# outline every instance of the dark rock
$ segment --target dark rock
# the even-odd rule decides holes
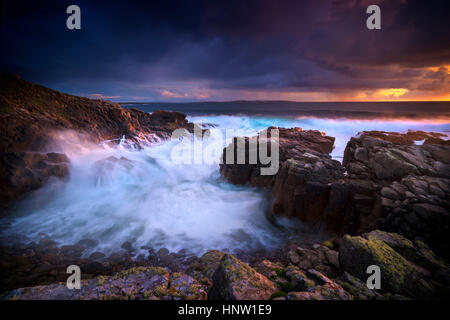
[[[269,280],[264,276],[246,264],[240,261],[233,256],[226,253],[222,258],[217,269],[214,274],[212,280],[213,284],[208,294],[209,299],[220,300],[251,300],[260,299],[267,300],[277,289],[276,285]]]
[[[69,172],[69,160],[66,155],[52,152],[45,154],[45,150],[57,150],[71,139],[79,141],[98,144],[103,141],[112,141],[117,144],[123,136],[139,148],[141,144],[169,138],[174,129],[184,128],[192,133],[194,125],[186,120],[186,116],[178,112],[156,111],[151,114],[134,108],[128,109],[123,108],[117,103],[74,96],[49,89],[6,74],[0,74],[0,103],[1,107],[0,116],[0,201],[4,210],[18,197],[45,184],[50,177],[65,178]]]
[[[96,251],[97,252],[92,253],[89,257],[89,259],[94,260],[100,260],[106,257],[106,255],[104,253]]]
[[[432,280],[434,272],[429,272],[435,270],[440,270],[445,274],[449,272],[449,269],[442,260],[439,260],[429,248],[422,242],[414,243],[398,234],[379,231],[373,231],[362,236],[351,237],[347,235],[343,238],[340,246],[339,257],[340,264],[343,270],[365,282],[368,277],[367,267],[374,265],[379,266],[381,273],[381,291],[386,292],[402,294],[416,298],[428,298],[439,297],[439,292],[446,291],[447,284],[443,284]]]

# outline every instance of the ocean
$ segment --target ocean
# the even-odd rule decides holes
[[[27,235],[25,242],[37,241],[43,237],[51,238],[61,245],[74,244],[83,239],[98,239],[98,244],[86,251],[85,257],[97,250],[108,254],[119,251],[124,242],[130,242],[136,249],[136,255],[149,253],[146,248],[151,247],[155,249],[166,248],[172,252],[183,250],[195,255],[200,255],[209,249],[226,250],[271,249],[282,245],[286,239],[292,237],[327,237],[321,231],[309,228],[296,221],[281,218],[269,219],[270,207],[266,191],[243,186],[234,186],[221,179],[218,163],[183,164],[173,162],[173,149],[182,142],[178,140],[170,140],[138,150],[127,148],[126,136],[118,147],[98,146],[69,146],[64,151],[71,159],[70,179],[64,183],[56,181],[35,192],[19,205],[13,218],[2,219],[2,238],[11,241],[21,235]],[[378,130],[404,132],[411,130],[437,131],[448,134],[450,130],[450,103],[337,103],[236,102],[216,103],[165,104],[160,103],[138,104],[123,104],[128,108],[137,108],[149,112],[164,109],[184,112],[190,121],[200,123],[216,129],[203,147],[217,152],[211,154],[218,159],[224,146],[230,142],[231,136],[224,140],[220,133],[229,130],[236,136],[252,135],[270,126],[287,127],[300,127],[304,130],[316,129],[336,138],[335,147],[332,153],[334,159],[341,161],[346,144],[350,138],[365,130]],[[120,161],[110,161],[111,157]]]

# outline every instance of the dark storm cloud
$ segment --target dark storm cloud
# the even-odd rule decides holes
[[[342,91],[357,89],[366,90],[382,88],[405,88],[409,90],[442,91],[449,90],[449,76],[445,69],[432,71],[424,68],[450,64],[450,11],[447,1],[289,1],[260,0],[244,1],[44,1],[40,3],[16,0],[2,2],[2,18],[1,31],[2,53],[1,70],[12,73],[18,73],[27,79],[77,94],[101,94],[133,100],[137,97],[153,100],[181,97],[196,98],[190,94],[196,90]],[[79,4],[82,14],[82,30],[70,31],[64,26],[68,15],[64,12],[69,4]],[[382,12],[382,30],[370,31],[365,26],[367,15],[365,11],[369,4],[379,4]]]

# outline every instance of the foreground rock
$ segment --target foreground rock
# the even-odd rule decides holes
[[[206,293],[202,286],[197,283],[194,279],[188,276],[177,273],[169,274],[166,269],[158,267],[138,267],[119,272],[113,276],[107,277],[101,276],[97,278],[82,281],[81,290],[69,290],[65,284],[57,284],[27,288],[15,290],[8,294],[7,299],[34,300],[91,300],[106,299],[110,300],[123,299],[129,300],[140,299],[152,300],[187,299],[202,299],[206,298]]]
[[[212,278],[213,284],[209,292],[209,298],[217,300],[268,300],[277,289],[275,284],[246,264],[240,261],[233,256],[226,253],[222,258]]]
[[[115,144],[123,137],[139,148],[141,144],[153,142],[170,137],[172,131],[178,128],[185,128],[192,132],[194,126],[186,120],[186,116],[178,112],[155,111],[151,114],[135,109],[126,109],[115,103],[74,96],[49,89],[23,80],[16,76],[0,74],[0,159],[1,163],[0,182],[0,209],[11,201],[32,190],[40,188],[50,176],[59,178],[68,176],[68,159],[55,161],[55,156],[48,153],[78,143],[90,143],[97,144],[104,141]]]
[[[339,252],[339,261],[343,270],[365,282],[368,276],[367,268],[372,265],[378,266],[381,271],[381,291],[423,299],[436,298],[444,298],[449,296],[450,280],[450,268],[444,261],[435,256],[433,252],[420,240],[413,242],[398,234],[383,232],[379,230],[353,237],[347,235],[342,239]]]
[[[341,241],[339,252],[319,243],[309,247],[296,247],[289,251],[287,260],[263,260],[253,265],[249,265],[230,254],[211,250],[193,261],[188,268],[178,271],[169,268],[152,265],[150,258],[145,266],[128,268],[110,275],[105,275],[82,281],[82,290],[68,290],[64,283],[37,286],[13,290],[4,295],[3,299],[168,299],[259,300],[263,299],[292,300],[340,300],[365,299],[449,299],[450,276],[448,263],[438,258],[422,241],[411,241],[398,234],[384,232],[376,230],[361,236],[345,236]],[[369,289],[366,284],[367,276],[366,270],[368,265],[378,265],[381,270],[381,290]],[[83,265],[81,270],[85,272],[87,265]]]

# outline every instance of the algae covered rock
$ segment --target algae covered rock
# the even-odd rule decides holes
[[[310,280],[303,271],[301,271],[298,267],[291,265],[287,267],[285,272],[287,277],[291,282],[292,287],[292,291],[304,291],[308,290],[314,286],[315,285],[314,281]]]
[[[263,275],[257,272],[256,270],[229,254],[225,254],[220,261],[219,265],[213,276],[213,284],[208,295],[209,299],[224,300],[265,300],[270,298],[273,293],[277,291],[277,286]]]
[[[170,286],[168,292],[169,295],[175,299],[196,300],[204,300],[208,297],[204,286],[200,285],[194,278],[182,273],[176,272],[171,274],[170,281]]]
[[[164,268],[156,267],[136,267],[119,272],[112,276],[100,276],[96,278],[82,281],[80,290],[69,290],[65,284],[56,284],[18,289],[13,291],[7,295],[7,299],[30,300],[74,300],[123,299],[127,300],[134,299],[158,299],[166,295],[169,282],[169,273]]]
[[[341,242],[339,254],[339,260],[343,270],[360,279],[365,282],[370,275],[367,272],[367,268],[372,265],[378,266],[381,271],[381,290],[396,293],[400,293],[409,292],[411,288],[417,289],[422,286],[420,279],[426,276],[426,271],[411,263],[380,238],[372,233],[353,237],[346,235],[344,236]]]
[[[437,270],[441,268],[446,268],[445,262],[435,255],[433,251],[422,241],[418,240],[412,241],[399,234],[386,232],[378,230],[375,230],[365,235],[368,239],[377,239],[382,241],[385,243],[408,260],[411,261],[428,270],[433,271]]]
[[[219,264],[224,254],[223,252],[216,250],[210,250],[204,254],[196,261],[189,266],[187,273],[192,276],[199,281],[204,282],[208,282],[210,283],[214,273],[218,267]]]
[[[286,297],[287,300],[349,300],[353,299],[353,296],[344,290],[342,286],[324,275],[316,270],[312,269],[308,270],[309,277],[316,281],[308,280],[312,283],[317,284],[313,287],[309,288],[304,288],[308,291],[297,291],[289,292]]]

